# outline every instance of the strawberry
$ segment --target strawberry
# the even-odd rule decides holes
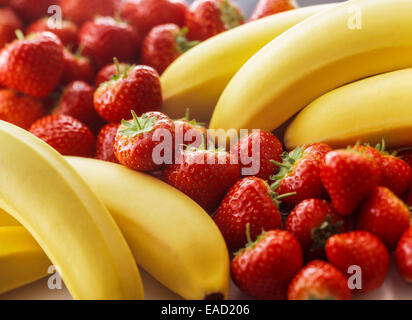
[[[4,85],[15,90],[37,98],[43,98],[50,94],[57,86],[64,68],[63,59],[63,46],[57,36],[49,32],[38,33],[25,38],[18,31],[19,39],[7,45],[0,53],[0,82]]]
[[[256,177],[247,177],[239,181],[231,188],[221,204],[214,218],[215,222],[219,228],[230,250],[237,250],[245,246],[247,242],[246,235],[246,225],[250,223],[250,235],[252,240],[255,240],[264,230],[268,231],[282,228],[281,215],[278,208],[279,204],[279,197],[273,192],[265,181]]]
[[[335,210],[331,204],[324,200],[316,199],[307,199],[298,204],[289,215],[286,221],[286,230],[292,233],[297,239],[302,247],[305,257],[309,259],[316,258],[324,258],[324,247],[328,238],[335,234],[347,231],[347,223],[341,216],[337,214]]]
[[[165,71],[168,66],[182,54],[198,44],[198,41],[188,41],[186,37],[187,32],[187,28],[180,29],[180,27],[175,24],[165,24],[154,27],[146,36],[143,41],[142,47],[141,60],[143,64],[148,65],[154,68],[161,74]]]
[[[297,8],[298,6],[294,0],[259,0],[259,1],[256,7],[249,20],[250,21],[252,21],[260,19],[264,17],[272,15]]]
[[[9,122],[22,128],[28,130],[33,123],[40,118],[45,115],[45,107],[41,101],[28,96],[20,95],[15,92],[11,90],[5,89],[0,89],[0,120],[3,120]]]
[[[35,0],[37,1],[29,0],[9,0],[8,2],[9,6],[13,8],[23,19],[26,22],[35,20],[48,14],[48,9],[50,6],[58,4],[58,0]]]
[[[379,167],[374,159],[366,154],[353,150],[337,150],[328,153],[324,159],[320,173],[322,181],[332,200],[332,204],[340,215],[351,215],[361,203],[374,189],[377,185],[381,177]]]
[[[20,19],[12,9],[4,7],[6,8],[0,8],[0,49],[4,47],[8,43],[14,40],[16,35],[14,31],[22,28],[22,23]]]
[[[320,169],[322,161],[322,158],[311,153],[305,153],[305,147],[299,147],[289,153],[285,152],[282,156],[282,162],[272,161],[272,163],[280,167],[279,173],[271,177],[274,182],[272,187],[279,195],[295,192],[296,194],[290,197],[284,199],[283,203],[292,208],[305,199],[316,198],[320,198],[321,199],[326,197],[326,192],[322,184],[320,177]]]
[[[302,250],[299,243],[291,233],[281,230],[272,230],[274,231],[264,232],[253,244],[248,236],[249,242],[246,248],[237,253],[231,264],[231,269],[232,277],[235,283],[242,291],[255,298],[260,299],[286,299],[287,295],[288,286],[292,279],[302,267],[303,261],[302,254]]]
[[[79,44],[83,49],[83,54],[88,57],[93,61],[97,68],[100,68],[112,62],[114,57],[116,57],[121,61],[129,62],[134,60],[137,56],[140,46],[140,41],[139,36],[129,24],[115,19],[111,17],[98,17],[93,20],[86,22],[79,31]]]
[[[215,35],[238,26],[244,23],[244,17],[239,7],[230,0],[196,0],[191,5],[186,18],[186,24],[189,30],[188,35],[188,39],[203,41]]]
[[[132,113],[133,119],[129,121],[122,120],[122,124],[119,128],[115,138],[114,151],[119,162],[129,168],[139,171],[144,171],[148,172],[155,171],[162,168],[164,163],[154,155],[154,149],[161,144],[167,144],[169,149],[164,151],[166,158],[169,152],[172,156],[173,150],[173,145],[175,128],[172,120],[165,115],[159,112],[150,112],[143,114],[139,119],[133,110]],[[161,136],[165,133],[169,133],[169,138],[164,136]]]
[[[62,95],[57,107],[54,111],[53,114],[63,114],[71,116],[87,125],[90,128],[96,129],[102,122],[99,116],[94,108],[93,100],[94,92],[94,88],[82,81],[74,81],[69,84],[65,89]]]
[[[320,260],[314,260],[305,266],[293,279],[289,286],[288,293],[288,300],[351,300],[352,295],[347,283],[347,279],[342,272],[327,262]]]
[[[391,249],[394,249],[397,243],[402,235],[410,225],[410,215],[408,207],[392,192],[387,187],[376,187],[359,210],[355,227],[358,230],[364,230],[370,232],[376,236]]]
[[[363,231],[354,231],[352,232],[335,235],[329,238],[326,244],[326,252],[329,262],[345,274],[347,274],[349,266],[358,266],[361,270],[361,289],[356,289],[357,292],[364,293],[369,292],[378,288],[382,285],[387,275],[389,264],[389,254],[384,244],[379,239],[369,232]]]
[[[34,22],[27,28],[26,32],[27,34],[36,33],[40,32],[47,31],[51,32],[58,36],[64,46],[75,47],[77,44],[77,39],[78,29],[77,25],[72,22],[64,19],[61,23],[61,27],[55,28],[50,27],[48,21],[49,18],[45,17]]]
[[[109,122],[119,122],[123,119],[129,118],[131,109],[139,115],[146,112],[160,110],[162,103],[162,96],[160,80],[158,74],[153,68],[145,66],[135,66],[128,69],[121,75],[119,67],[116,75],[111,81],[101,84],[95,93],[94,100],[94,104],[97,111],[103,118]]]
[[[131,24],[141,35],[143,37],[154,27],[158,25],[170,23],[176,24],[180,27],[183,27],[185,23],[185,18],[187,10],[187,3],[183,0],[123,0],[120,11],[122,18],[131,23]]]
[[[312,143],[314,144],[310,144],[303,147],[303,154],[306,156],[312,156],[317,157],[322,160],[323,160],[327,153],[334,150],[331,147],[326,144],[322,143]]]
[[[114,123],[110,123],[103,127],[99,133],[97,137],[97,149],[95,158],[101,160],[115,163],[119,163],[115,155],[114,150],[114,146],[115,140],[117,133],[120,124]]]
[[[396,248],[395,255],[395,260],[397,268],[402,276],[407,282],[412,283],[412,227],[409,227],[404,233],[398,243]]]
[[[204,141],[207,136],[207,131],[203,124],[198,122],[194,119],[190,121],[190,111],[191,110],[187,109],[185,117],[174,121],[175,127],[177,146],[176,144],[176,149],[179,150],[183,149],[188,146],[195,147],[200,147]]]
[[[47,143],[52,147],[63,155],[70,156],[93,157],[95,149],[95,143],[93,134],[84,124],[70,116],[58,114],[59,115],[50,115],[40,119],[33,124],[30,129],[30,132]]]
[[[256,165],[258,172],[253,175],[265,180],[269,180],[271,176],[277,172],[278,168],[271,160],[280,161],[282,160],[281,156],[283,153],[283,148],[281,142],[273,135],[269,132],[260,130],[251,133],[241,138],[231,149],[231,153],[235,156],[237,156],[242,166],[242,175],[246,176],[245,172],[252,170]]]
[[[208,213],[212,214],[216,210],[228,191],[240,178],[240,167],[237,163],[233,163],[231,156],[228,152],[221,150],[216,150],[206,149],[205,144],[198,148],[188,148],[177,153],[177,160],[175,164],[166,166],[164,173],[164,180],[187,195],[205,209]]]
[[[85,22],[92,19],[97,16],[112,16],[115,12],[115,0],[60,0],[60,4],[64,18],[70,20],[74,22],[78,25],[81,25]]]
[[[84,81],[88,83],[92,83],[94,76],[94,72],[89,60],[89,59],[81,55],[81,52],[79,51],[74,54],[68,50],[64,48],[64,68],[61,80],[62,84],[67,84],[73,81],[79,80]]]
[[[96,86],[99,87],[102,83],[110,81],[117,73],[117,69],[116,64],[113,63],[106,66],[101,69],[98,73],[95,80]],[[129,64],[123,63],[119,63],[119,74],[122,74],[126,72],[131,67]]]
[[[397,153],[397,156],[404,161],[412,168],[412,150],[408,149],[410,150],[404,150]]]

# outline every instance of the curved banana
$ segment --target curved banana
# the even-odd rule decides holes
[[[73,166],[102,200],[110,211],[119,226],[135,256],[136,262],[160,282],[174,292],[187,299],[227,298],[230,277],[229,270],[229,255],[223,238],[213,221],[205,211],[193,201],[178,190],[159,180],[148,175],[130,170],[123,166],[97,160],[67,157],[68,162]]]
[[[6,292],[33,282],[47,276],[49,267],[52,265],[50,261],[47,257],[44,252],[33,238],[23,227],[14,226],[12,227],[0,227],[0,293]]]
[[[45,143],[28,132],[5,122],[0,120],[0,143],[1,147],[0,160],[0,207],[14,217],[31,233],[55,266],[59,268],[63,280],[74,299],[139,299],[143,297],[142,284],[138,270],[130,250],[120,231],[105,207],[88,186],[62,156]]]
[[[363,78],[412,66],[412,0],[350,0],[312,16],[279,36],[261,50],[247,62],[228,84],[217,105],[210,124],[211,129],[260,129],[272,131],[318,97],[338,87]]]
[[[299,145],[315,142],[324,142],[329,144],[333,147],[344,147],[357,141],[368,142],[373,145],[377,144],[384,138],[388,147],[393,148],[412,146],[412,68],[376,76],[352,83],[332,91],[320,97],[304,109],[295,119],[288,128],[285,135],[285,142],[288,148],[293,148]]]
[[[163,111],[173,118],[181,118],[188,107],[191,111],[191,116],[201,121],[209,122],[215,106],[219,97],[232,77],[243,65],[251,57],[266,44],[291,27],[310,16],[332,6],[331,4],[301,8],[277,14],[260,20],[254,21],[220,34],[198,45],[181,56],[165,71],[161,78],[164,100]]]

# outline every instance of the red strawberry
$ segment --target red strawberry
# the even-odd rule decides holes
[[[121,61],[129,62],[134,60],[137,56],[140,46],[140,41],[139,36],[130,25],[124,22],[118,21],[111,17],[96,17],[93,21],[89,21],[84,24],[80,30],[79,35],[79,44],[83,49],[83,55],[90,57],[98,69],[112,62],[114,57],[116,57]]]
[[[190,120],[190,110],[188,109],[184,118],[174,121],[175,126],[176,138],[177,143],[176,148],[177,150],[181,150],[188,146],[195,147],[200,147],[204,142],[207,137],[207,131],[203,124],[199,123],[195,120]]]
[[[88,83],[92,83],[94,76],[94,72],[92,67],[88,58],[82,56],[80,52],[73,54],[65,48],[64,53],[64,68],[61,80],[62,84],[67,84],[73,81],[79,80],[84,81]]]
[[[172,120],[165,115],[159,112],[150,112],[143,114],[139,119],[132,110],[133,119],[129,121],[122,121],[122,125],[120,126],[116,136],[114,147],[115,154],[120,163],[134,170],[150,172],[162,168],[164,164],[160,158],[155,158],[154,149],[160,144],[167,144],[169,149],[164,151],[166,158],[170,152],[170,156],[173,156],[173,145],[175,128]],[[162,134],[169,133],[169,138]]]
[[[61,6],[64,18],[72,21],[80,25],[87,21],[92,19],[97,16],[110,16],[114,14],[115,10],[115,0],[60,0],[60,6]]]
[[[35,122],[30,128],[30,132],[43,140],[63,155],[70,156],[93,157],[95,149],[95,143],[93,134],[84,124],[69,116],[63,115],[49,115]]]
[[[114,146],[115,140],[117,133],[120,124],[115,123],[111,123],[103,127],[99,133],[97,139],[97,149],[95,158],[100,160],[107,161],[115,163],[119,163],[115,155],[114,150]]]
[[[219,228],[230,250],[237,250],[245,246],[247,242],[246,235],[246,225],[250,223],[250,236],[253,241],[264,231],[268,231],[282,228],[281,216],[278,208],[279,202],[279,197],[273,192],[265,181],[256,177],[247,177],[239,181],[231,188],[221,204],[214,218],[215,222]]]
[[[187,14],[186,20],[186,24],[189,30],[188,35],[189,39],[202,41],[220,33],[238,26],[244,23],[244,17],[239,7],[230,0],[196,0],[190,7],[190,9]]]
[[[395,156],[390,155],[386,155],[383,159],[382,167],[382,179],[380,184],[388,188],[392,191],[398,196],[403,196],[407,192],[412,180],[412,168],[403,160]]]
[[[374,189],[377,185],[380,179],[380,170],[374,159],[366,154],[351,150],[337,150],[327,154],[323,162],[321,170],[321,178],[323,183],[330,195],[333,204],[338,213],[345,215],[351,215],[361,203]]]
[[[199,148],[189,148],[178,153],[176,163],[166,167],[164,173],[164,180],[187,195],[204,208],[207,212],[211,214],[216,210],[228,191],[240,178],[240,167],[237,163],[233,163],[232,159],[229,153],[221,150],[206,150],[203,146]]]
[[[53,114],[63,114],[68,115],[84,123],[90,128],[96,129],[100,125],[102,121],[94,108],[93,100],[94,92],[94,88],[82,81],[74,81],[68,85],[65,89],[56,109],[54,110]]]
[[[50,94],[57,86],[61,76],[64,67],[63,60],[63,46],[57,36],[49,32],[42,32],[30,36],[26,38],[19,32],[19,39],[7,45],[0,53],[0,82],[4,85],[15,90],[37,98],[43,98]]]
[[[77,44],[77,37],[78,29],[77,25],[70,21],[66,20],[61,21],[62,25],[56,28],[49,27],[49,18],[45,17],[41,19],[34,22],[29,26],[27,30],[27,34],[36,33],[40,32],[47,31],[51,32],[58,36],[64,46],[68,46],[75,47]]]
[[[294,9],[298,7],[298,6],[294,0],[259,0],[259,1],[252,15],[248,21],[252,21],[260,19],[267,16]]]
[[[39,18],[48,14],[48,9],[50,6],[58,4],[58,0],[35,0],[37,1],[29,0],[9,0],[8,3],[26,22],[35,20]]]
[[[116,64],[113,63],[106,66],[101,69],[98,73],[95,80],[96,86],[98,87],[103,83],[111,80],[117,73],[117,68]],[[120,63],[118,64],[119,68],[119,74],[123,74],[124,73],[131,67],[129,64],[124,63]]]
[[[292,233],[297,239],[301,245],[304,253],[308,259],[324,257],[324,247],[328,238],[335,234],[347,231],[347,225],[345,220],[337,214],[332,205],[326,201],[318,199],[307,199],[298,204],[289,215],[286,221],[286,230]]]
[[[123,119],[129,118],[131,109],[140,115],[146,112],[160,110],[162,103],[162,96],[160,80],[158,74],[153,68],[145,66],[135,66],[128,69],[122,75],[118,69],[118,73],[111,81],[101,84],[95,93],[94,100],[94,104],[97,111],[103,118],[109,122],[119,122]]]
[[[45,112],[45,107],[41,101],[28,96],[20,95],[15,92],[11,90],[5,89],[0,89],[0,120],[3,120],[9,122],[22,128],[28,130],[33,123],[40,118],[44,116]]]
[[[379,288],[385,280],[388,270],[389,264],[389,255],[387,250],[383,243],[376,237],[370,233],[365,231],[355,231],[336,235],[329,238],[326,244],[326,251],[327,257],[330,263],[347,275],[349,266],[356,266],[360,267],[362,278],[361,289],[356,289],[358,292],[365,293]]]
[[[293,279],[289,286],[288,293],[288,300],[351,300],[351,291],[348,286],[347,279],[343,273],[327,262],[319,260],[315,260],[306,265]]]
[[[0,8],[0,49],[4,47],[8,43],[14,40],[16,35],[14,31],[22,28],[22,23],[19,17],[15,13],[12,9],[6,8]]]
[[[272,175],[276,173],[278,169],[277,165],[271,162],[271,160],[280,161],[282,160],[281,156],[283,153],[282,143],[273,135],[269,132],[260,130],[252,132],[248,135],[243,137],[232,147],[231,152],[233,155],[238,157],[239,161],[242,165],[242,175],[247,176],[247,170],[249,172],[255,168],[255,176],[268,181]]]
[[[395,253],[395,259],[396,265],[399,271],[402,276],[407,282],[412,283],[412,227],[409,227],[404,233],[401,238],[397,245]]]
[[[412,150],[408,149],[410,150],[404,150],[397,153],[397,156],[404,161],[412,168]]]
[[[185,18],[187,10],[187,3],[183,0],[123,0],[121,7],[121,15],[126,21],[130,22],[133,26],[143,37],[154,27],[161,24],[174,23],[181,27],[183,27],[185,23]]]
[[[333,150],[331,147],[326,144],[322,143],[315,143],[302,147],[304,148],[303,153],[306,156],[312,156],[320,158],[322,161],[326,154]]]
[[[286,299],[288,286],[292,279],[302,267],[303,262],[302,251],[298,242],[292,234],[286,231],[280,230],[274,230],[263,234],[253,243],[249,242],[246,248],[238,253],[231,263],[231,271],[233,280],[240,289],[252,297],[259,299]]]
[[[318,198],[322,199],[326,197],[326,192],[322,184],[320,176],[320,169],[322,161],[322,158],[311,153],[305,153],[305,147],[299,147],[289,153],[285,152],[282,156],[282,162],[271,161],[281,168],[278,174],[277,174],[271,178],[275,181],[272,187],[279,195],[295,192],[296,194],[290,197],[284,199],[283,203],[292,208],[305,199]]]
[[[371,232],[376,236],[391,249],[395,248],[396,245],[402,235],[409,226],[410,224],[410,215],[408,207],[386,187],[376,187],[370,196],[362,206],[357,216],[356,227],[357,230],[365,230]]]
[[[154,27],[146,36],[142,45],[142,49],[141,60],[143,64],[148,65],[156,69],[161,74],[165,71],[168,66],[182,54],[193,47],[198,44],[198,41],[188,41],[186,37],[187,28],[180,29],[180,27],[175,24],[165,24]]]

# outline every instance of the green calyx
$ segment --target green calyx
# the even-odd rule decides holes
[[[113,76],[112,77],[110,81],[117,81],[117,80],[125,78],[128,74],[131,69],[132,69],[133,65],[128,65],[128,66],[124,72],[122,73],[120,69],[120,64],[119,60],[115,57],[114,56],[113,60],[116,67],[116,74]]]
[[[232,5],[229,0],[224,0],[220,6],[221,18],[221,19],[227,29],[231,29],[236,27],[242,24],[244,20],[244,16],[239,12],[238,8]]]
[[[274,191],[277,189],[273,189],[271,188],[274,187],[274,183],[270,188],[269,194],[272,199],[272,200],[278,208],[281,204],[282,202],[281,200],[288,197],[296,195],[296,192],[288,193],[280,195]],[[275,187],[277,188],[277,186]]]
[[[182,54],[194,47],[200,43],[200,41],[189,41],[187,38],[188,28],[184,27],[180,32],[176,33],[175,37],[176,49],[178,52]]]
[[[154,127],[157,117],[150,117],[150,118],[145,114],[138,118],[136,114],[133,110],[131,111],[133,118],[131,121],[122,120],[122,125],[126,127],[126,128],[120,131],[120,134],[133,138],[143,133],[146,133],[152,131]]]
[[[190,124],[195,127],[204,127],[205,124],[200,122],[197,122],[196,119],[191,119],[190,116],[190,110],[188,107],[186,110],[185,117],[180,120],[182,120]]]
[[[18,40],[24,40],[25,38],[24,34],[23,34],[22,30],[18,29],[15,31],[16,36]]]
[[[265,237],[267,233],[263,230],[262,231],[261,235],[258,236],[255,242],[251,239],[250,230],[250,223],[247,223],[246,226],[246,232],[247,242],[246,246],[235,253],[234,255],[237,256],[243,253],[244,252],[255,248],[260,241]]]
[[[277,190],[283,178],[287,175],[292,172],[295,165],[302,157],[305,146],[301,146],[303,147],[298,147],[291,152],[292,153],[284,152],[281,157],[282,158],[282,162],[281,163],[273,160],[270,162],[276,165],[280,168],[280,171],[275,175],[271,176],[271,180],[275,182],[271,185],[271,187],[272,191]]]
[[[329,216],[328,214],[324,222],[319,227],[312,230],[312,234],[313,244],[310,250],[312,251],[312,252],[324,247],[325,246],[328,239],[332,236],[339,233],[345,221],[341,220],[335,223],[332,223],[330,214]]]
[[[200,146],[196,146],[192,145],[186,146],[186,150],[185,148],[184,152],[189,152],[202,151],[206,151],[212,153],[226,153],[226,150],[223,148],[216,148],[215,143],[211,140],[206,137],[204,133],[203,136],[203,140],[201,145]]]

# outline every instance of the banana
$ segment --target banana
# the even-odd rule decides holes
[[[170,116],[180,118],[185,114],[186,108],[190,108],[192,116],[201,121],[209,122],[215,106],[219,97],[232,77],[243,65],[251,57],[266,44],[291,27],[310,16],[334,5],[332,4],[300,8],[282,13],[249,23],[218,35],[198,45],[181,56],[165,71],[161,78],[164,98],[163,111]]]
[[[412,0],[350,0],[321,12],[307,19],[279,36],[261,50],[244,65],[229,83],[218,102],[210,124],[211,129],[261,129],[270,131],[277,128],[296,113],[320,96],[338,87],[366,77],[410,67],[412,66]]]
[[[50,261],[47,257],[44,252],[33,238],[23,227],[15,226],[11,227],[0,227],[0,294],[33,282],[47,276],[49,267],[52,265]]]
[[[58,270],[74,299],[143,299],[142,283],[136,264],[124,238],[106,208],[77,173],[62,156],[45,143],[28,132],[5,122],[0,120],[0,144],[2,148],[0,155],[0,208],[10,214],[28,230]]]
[[[334,147],[342,147],[357,141],[367,142],[373,145],[380,142],[384,138],[389,148],[407,147],[412,145],[412,92],[411,88],[412,78],[412,69],[409,68],[372,77],[338,88],[322,96],[307,106],[294,120],[286,130],[285,141],[288,148],[319,141],[327,143]]]

